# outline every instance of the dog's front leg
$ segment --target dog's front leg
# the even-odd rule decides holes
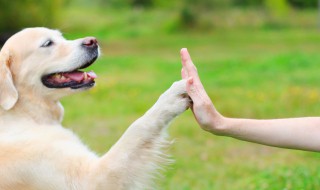
[[[121,189],[150,189],[152,179],[159,168],[168,161],[161,150],[167,145],[165,129],[170,122],[174,118],[183,112],[188,108],[190,99],[186,94],[186,81],[182,80],[174,83],[166,92],[162,94],[154,106],[149,110],[140,118],[133,123],[127,130],[117,143],[111,148],[109,152],[102,157],[93,169],[90,181],[95,183],[90,186],[95,185],[93,189],[110,189],[114,190]]]

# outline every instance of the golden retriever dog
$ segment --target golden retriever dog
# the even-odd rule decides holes
[[[80,69],[87,68],[99,57],[99,48],[97,40],[92,37],[88,37],[71,41],[64,39],[59,31],[42,28],[29,28],[21,31],[12,36],[4,45],[0,53],[0,109],[0,190],[106,190],[151,189],[156,188],[152,182],[157,171],[167,161],[162,149],[167,145],[166,136],[166,126],[177,116],[186,110],[189,106],[189,99],[186,93],[186,81],[179,81],[174,83],[143,116],[134,122],[110,150],[102,156],[98,156],[83,145],[74,133],[61,126],[64,110],[58,99],[62,97],[89,89],[94,86],[96,76],[94,72],[84,72]]]

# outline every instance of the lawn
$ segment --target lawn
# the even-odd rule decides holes
[[[225,116],[251,118],[271,118],[317,116],[320,111],[320,53],[320,32],[314,27],[290,27],[278,29],[254,28],[234,28],[187,32],[183,31],[168,33],[172,20],[164,21],[158,26],[160,18],[169,19],[170,15],[160,11],[138,12],[129,14],[127,10],[121,13],[113,12],[104,12],[100,10],[87,19],[95,21],[81,28],[82,17],[66,20],[61,29],[70,39],[82,36],[97,36],[101,46],[102,57],[90,68],[99,75],[96,87],[87,92],[65,98],[62,102],[65,108],[64,125],[76,132],[87,145],[101,155],[112,146],[131,123],[143,114],[174,81],[179,80],[181,67],[179,52],[182,47],[187,47],[197,67],[204,84],[217,109]],[[175,159],[175,163],[168,168],[158,183],[158,189],[185,190],[299,190],[309,190],[320,189],[320,154],[316,153],[275,148],[240,141],[232,138],[215,136],[202,131],[194,120],[192,113],[189,110],[174,121],[169,129],[170,137],[176,141],[168,152]],[[72,10],[65,14],[80,14],[80,10]],[[308,13],[307,20],[316,17],[316,13]],[[66,24],[73,23],[73,27]]]

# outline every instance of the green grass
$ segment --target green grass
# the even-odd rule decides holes
[[[66,114],[63,124],[74,130],[89,147],[101,154],[107,151],[133,121],[142,115],[173,82],[180,79],[180,62],[179,51],[183,46],[188,48],[197,67],[204,84],[217,109],[223,114],[230,117],[263,118],[297,117],[302,116],[318,116],[320,109],[320,56],[319,52],[320,34],[318,30],[310,28],[306,29],[298,27],[275,30],[257,28],[223,29],[206,32],[178,32],[171,34],[166,32],[166,26],[170,20],[157,27],[157,22],[161,16],[168,18],[167,14],[158,11],[141,13],[135,18],[129,18],[133,13],[124,10],[122,14],[98,12],[94,17],[96,22],[87,24],[85,29],[67,27],[67,38],[74,38],[87,35],[98,36],[101,45],[102,56],[91,68],[98,74],[97,85],[93,90],[62,99]],[[159,181],[159,189],[186,190],[241,190],[312,190],[320,188],[320,170],[319,153],[314,153],[274,148],[240,141],[231,138],[214,136],[203,131],[198,127],[190,111],[188,111],[173,122],[169,130],[170,136],[176,140],[169,152],[176,161],[164,174],[164,178]],[[136,19],[138,23],[130,25],[132,19]],[[154,27],[160,31],[153,31]]]

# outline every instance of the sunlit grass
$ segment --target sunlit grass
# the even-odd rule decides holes
[[[121,28],[126,26],[129,33],[134,27],[127,25],[129,12],[124,15],[116,15],[111,18],[114,25],[118,22],[118,27],[101,27],[102,20],[82,30],[78,27],[78,33],[66,33],[70,39],[84,35],[98,36],[102,50],[102,56],[92,68],[99,76],[96,87],[90,91],[62,99],[66,112],[64,125],[72,129],[94,150],[99,153],[106,152],[132,122],[143,114],[174,81],[180,79],[180,64],[179,49],[185,46],[189,49],[207,90],[215,105],[222,114],[232,117],[261,118],[271,118],[309,116],[319,115],[320,75],[320,57],[319,53],[320,35],[316,29],[304,29],[262,30],[258,29],[250,30],[220,30],[208,32],[179,33],[147,32],[152,29],[151,21],[146,21],[150,25],[137,24],[136,35],[129,35]],[[213,136],[199,129],[191,113],[188,111],[173,122],[169,132],[176,141],[169,152],[176,161],[167,171],[163,180],[159,181],[160,189],[185,190],[193,189],[210,190],[237,190],[241,189],[278,190],[282,189],[291,190],[301,189],[312,190],[320,188],[320,173],[319,154],[274,148],[243,142],[230,138]],[[99,19],[104,14],[100,12],[95,18]],[[152,17],[152,12],[147,14]]]

